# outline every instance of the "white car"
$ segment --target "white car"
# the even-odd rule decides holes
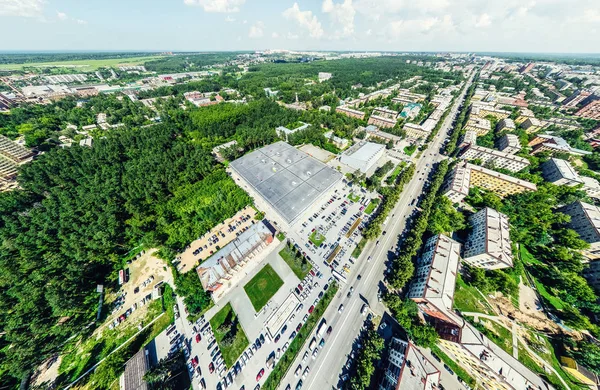
[[[364,315],[365,315],[368,309],[368,305],[367,304],[363,304],[362,308],[361,309],[361,314]]]

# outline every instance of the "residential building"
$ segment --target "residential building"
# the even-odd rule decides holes
[[[359,127],[360,130],[366,130],[368,137],[368,139],[373,138],[378,138],[387,141],[392,141],[393,144],[396,145],[400,142],[402,138],[398,136],[379,130],[375,125],[369,125],[365,127]]]
[[[477,136],[477,132],[472,130],[467,130],[469,131],[466,131],[459,145],[459,148],[463,148],[469,145],[476,145]]]
[[[356,170],[360,170],[361,172],[365,173],[376,164],[379,159],[385,154],[385,145],[369,142],[362,141],[355,144],[344,152],[339,158],[342,163]]]
[[[590,177],[584,176],[580,176],[580,179],[583,181],[583,185],[582,190],[586,192],[588,196],[592,198],[599,199],[600,201],[600,183],[595,179]]]
[[[534,114],[530,109],[526,108],[522,108],[519,112],[519,116],[517,118],[514,122],[518,125],[522,123],[526,120],[530,118],[535,118]]]
[[[396,97],[392,99],[392,103],[399,103],[403,104],[416,103],[423,101],[427,98],[427,95],[414,93],[407,89],[399,89]]]
[[[583,252],[590,259],[600,259],[600,207],[580,201],[577,201],[560,209],[561,212],[571,216],[571,220],[569,223],[569,227],[577,232],[583,240],[590,244],[590,247]]]
[[[528,118],[523,122],[521,123],[521,127],[529,134],[538,131],[542,128],[543,124],[536,118]]]
[[[536,154],[540,152],[547,151],[554,153],[567,153],[575,155],[587,155],[592,153],[590,152],[574,148],[573,148],[562,138],[550,135],[543,134],[539,134],[529,142],[528,146],[532,147],[531,154]]]
[[[528,63],[522,67],[519,71],[519,72],[523,74],[526,73],[530,72],[535,66],[535,64],[533,63]]]
[[[415,103],[407,103],[402,110],[399,115],[401,117],[407,119],[412,119],[416,118],[421,110],[422,106],[421,104]]]
[[[144,376],[150,369],[149,359],[145,348],[141,348],[131,359],[129,359],[125,365],[125,369],[119,380],[119,384],[120,390],[148,390],[149,388],[148,383],[144,380]]]
[[[332,75],[332,73],[324,72],[319,72],[318,74],[318,78],[319,82],[327,81],[327,80],[331,79]]]
[[[587,195],[593,198],[600,199],[600,185],[596,179],[585,176],[580,176],[568,161],[560,159],[552,158],[541,165],[543,175],[544,179],[556,185],[576,186],[581,185],[581,189],[586,192]]]
[[[591,286],[600,291],[600,258],[595,260],[591,260],[587,262],[586,267],[583,271],[583,275]]]
[[[404,132],[405,131],[406,135],[408,138],[417,139],[422,139],[427,138],[427,137],[431,132],[431,130],[427,130],[422,126],[417,124],[411,123],[405,123],[403,127]]]
[[[396,390],[400,389],[413,390],[439,390],[440,372],[412,343],[393,337],[389,346],[389,351],[384,373],[377,388],[380,390]]]
[[[30,161],[34,153],[4,136],[0,134],[0,155],[18,164]]]
[[[490,105],[477,104],[473,104],[471,108],[471,116],[475,116],[481,118],[485,118],[488,116],[492,116],[499,120],[507,118],[511,115],[511,112],[509,111],[498,109]]]
[[[574,93],[563,101],[562,104],[565,107],[570,107],[568,108],[576,107],[584,100],[588,98],[591,94],[591,92],[584,90],[576,90]]]
[[[337,147],[340,149],[344,149],[348,146],[349,142],[348,140],[334,135],[333,131],[329,131],[325,133],[324,134],[325,138],[327,139]]]
[[[509,170],[512,172],[517,172],[525,168],[531,164],[528,159],[511,154],[473,144],[471,144],[463,150],[460,157],[466,160],[473,160],[477,159],[481,161],[484,166],[492,166],[496,168],[501,168]]]
[[[394,127],[397,122],[398,112],[384,108],[375,108],[372,113],[369,119],[368,124],[380,127]]]
[[[483,268],[487,270],[507,268],[513,266],[513,259],[510,236],[509,235],[509,222],[507,216],[493,209],[486,207],[470,217],[469,221],[473,229],[469,235],[465,244],[464,257],[465,262],[477,268]]]
[[[277,127],[276,130],[277,134],[286,141],[288,140],[289,135],[306,129],[311,125],[303,122],[299,122],[301,123],[301,125],[293,129],[288,129],[287,127],[281,126]]]
[[[509,154],[515,154],[521,150],[521,145],[518,136],[514,134],[506,134],[499,139],[498,138],[497,144],[497,148],[502,152]]]
[[[454,203],[460,202],[469,194],[470,182],[470,172],[469,164],[465,163],[458,163],[455,168],[448,174],[441,191],[448,198]]]
[[[506,118],[499,121],[498,122],[496,126],[496,130],[497,132],[506,131],[514,131],[516,128],[515,122],[511,119],[510,118]]]
[[[336,108],[336,112],[343,114],[347,116],[359,119],[364,119],[365,113],[361,111],[347,107],[343,106],[339,106]]]
[[[476,132],[478,136],[482,136],[487,134],[491,129],[491,122],[487,119],[471,115],[468,120],[464,128],[466,130],[471,130]]]
[[[273,242],[273,232],[266,226],[264,222],[260,221],[252,225],[245,231],[210,257],[195,269],[205,291],[216,291],[224,285],[228,279],[229,281],[233,274],[240,271],[247,262],[258,255],[261,251]]]
[[[578,111],[577,111],[575,115],[585,118],[591,119],[600,120],[600,97],[598,100],[594,100],[588,103]]]

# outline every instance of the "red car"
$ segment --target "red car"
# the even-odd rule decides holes
[[[300,284],[297,286],[300,291],[303,291],[303,288],[301,284]]]
[[[209,372],[212,373],[213,373],[215,369],[214,365],[215,364],[211,362],[209,365]]]
[[[200,334],[196,334],[196,337],[195,338],[197,343],[199,343],[201,340],[201,336]]]
[[[309,314],[313,312],[314,310],[314,305],[312,306],[308,309],[308,312]]]
[[[316,275],[314,271],[314,270],[311,269],[310,272],[311,275],[314,276]]]
[[[264,373],[264,368],[260,370],[256,377],[256,381],[259,382],[262,377]]]
[[[299,332],[302,326],[302,325],[300,322],[296,328],[296,332]]]
[[[198,356],[195,356],[192,360],[192,364],[194,368],[197,366],[199,361]]]

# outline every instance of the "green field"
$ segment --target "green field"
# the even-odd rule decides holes
[[[260,311],[264,306],[280,288],[284,283],[269,263],[264,268],[255,275],[244,287],[244,289],[250,300],[256,312]]]
[[[348,195],[348,199],[352,201],[353,202],[358,202],[360,200],[360,196],[353,193],[351,193]]]
[[[284,260],[292,270],[297,277],[301,280],[305,278],[312,268],[312,266],[302,255],[298,255],[295,250],[287,246],[278,253]]]
[[[52,62],[27,63],[21,64],[0,64],[0,70],[21,70],[24,68],[36,67],[37,68],[60,67],[68,67],[81,68],[82,71],[93,71],[103,67],[114,67],[122,65],[139,65],[151,60],[154,60],[162,58],[162,56],[148,56],[146,57],[139,57],[121,58],[94,60],[90,59],[86,60],[62,61]]]
[[[318,247],[325,241],[326,237],[320,233],[316,230],[309,235],[309,239],[314,245]]]
[[[212,328],[214,332],[215,338],[218,344],[226,366],[231,367],[249,344],[249,342],[230,303],[229,303],[214,315],[210,322]]]
[[[463,281],[461,277],[457,277],[454,299],[454,307],[463,312],[476,312],[493,315],[494,313],[483,299],[483,298],[475,288],[468,285]]]
[[[371,201],[368,205],[364,211],[365,213],[369,215],[373,213],[373,212],[376,208],[380,202],[380,200],[379,198],[375,198],[371,200]]]

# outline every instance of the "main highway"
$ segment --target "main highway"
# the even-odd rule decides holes
[[[375,314],[382,314],[385,307],[377,299],[390,251],[395,251],[400,235],[405,231],[407,220],[413,213],[417,203],[412,201],[422,194],[425,183],[430,175],[433,166],[445,157],[439,152],[449,132],[463,102],[467,91],[473,80],[474,72],[472,72],[463,89],[451,108],[436,136],[419,158],[414,161],[416,165],[415,174],[405,187],[387,222],[381,229],[387,233],[368,243],[364,249],[346,283],[342,283],[337,295],[330,304],[323,317],[334,330],[329,336],[325,336],[326,342],[314,360],[311,356],[303,363],[302,358],[314,333],[298,355],[279,387],[283,390],[289,383],[294,390],[300,378],[295,376],[294,372],[299,364],[310,367],[310,372],[303,380],[302,389],[317,390],[334,389],[338,387],[339,376],[355,341],[365,320],[365,316],[361,314],[361,308],[366,303]],[[350,298],[346,297],[351,287],[355,290]],[[340,314],[337,309],[343,304],[344,309]],[[461,388],[454,379],[456,386],[451,388]],[[446,376],[442,373],[443,381]],[[357,275],[361,275],[360,281]]]

